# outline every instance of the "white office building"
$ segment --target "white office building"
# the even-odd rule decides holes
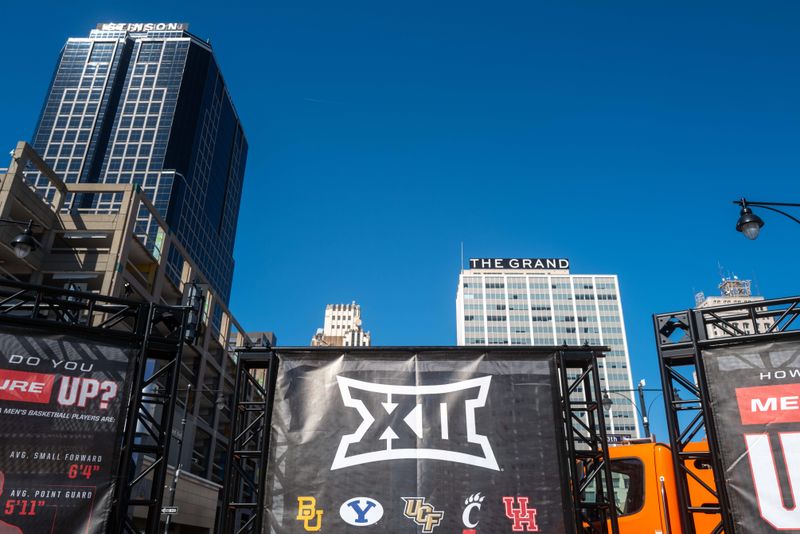
[[[480,258],[469,260],[471,266],[460,273],[456,300],[457,312],[457,345],[584,345],[608,346],[611,350],[599,361],[601,385],[613,403],[607,412],[607,431],[612,439],[639,437],[639,425],[620,295],[617,275],[570,275],[568,259],[559,258],[537,259]]]
[[[360,306],[354,302],[350,304],[328,304],[326,308],[323,328],[317,330],[311,341],[311,346],[370,346],[371,339],[370,334],[362,329],[361,314]]]
[[[723,277],[719,285],[720,295],[707,297],[702,292],[695,294],[695,303],[697,309],[745,303],[764,300],[764,296],[756,296],[752,295],[750,280],[743,280],[734,275],[730,277]],[[735,334],[734,328],[745,334],[753,334],[757,331],[761,333],[766,332],[774,323],[775,319],[771,317],[762,317],[757,319],[757,330],[752,320],[747,319],[741,320],[729,320],[731,326],[729,326],[714,322],[707,325],[707,334],[709,338],[727,337]],[[717,312],[720,318],[725,319],[742,314],[743,310]],[[764,312],[767,308],[760,308]]]

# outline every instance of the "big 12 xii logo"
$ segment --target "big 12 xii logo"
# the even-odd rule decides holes
[[[476,410],[485,406],[491,381],[491,375],[447,384],[410,386],[373,383],[337,376],[338,386],[345,406],[356,410],[362,421],[355,431],[342,437],[331,466],[333,470],[375,462],[402,459],[429,459],[460,463],[496,471],[499,467],[487,436],[478,433],[476,422]]]

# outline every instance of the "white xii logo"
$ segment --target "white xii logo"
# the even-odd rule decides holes
[[[339,469],[374,462],[401,459],[428,459],[461,463],[493,470],[500,470],[486,435],[477,434],[475,412],[486,404],[491,378],[487,376],[448,384],[413,386],[378,384],[337,376],[338,384],[344,405],[357,411],[362,420],[355,432],[342,437],[330,470]],[[405,433],[408,439],[402,439],[397,432]],[[466,432],[456,431],[456,425]]]

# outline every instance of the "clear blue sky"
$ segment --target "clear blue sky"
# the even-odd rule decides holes
[[[766,226],[760,239],[750,243],[733,229],[739,210],[729,202],[743,195],[756,200],[800,202],[800,81],[798,32],[800,5],[795,2],[396,2],[265,2],[260,5],[199,0],[192,2],[17,2],[3,7],[4,84],[0,84],[0,145],[8,147],[31,136],[60,47],[68,36],[84,36],[99,21],[188,21],[194,34],[211,39],[251,144],[236,249],[236,271],[231,308],[247,330],[276,330],[282,345],[305,345],[322,322],[325,303],[358,301],[377,345],[455,344],[455,296],[461,241],[467,257],[569,257],[574,273],[619,274],[634,377],[659,383],[650,314],[691,307],[695,290],[715,294],[720,268],[752,279],[766,298],[798,294],[799,225],[763,211]],[[662,421],[654,429],[666,439]]]

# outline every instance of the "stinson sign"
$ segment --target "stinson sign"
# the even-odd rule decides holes
[[[179,31],[188,30],[188,23],[177,23],[173,22],[167,23],[99,23],[95,29],[106,31],[119,31],[134,32],[157,31]]]
[[[470,258],[469,263],[471,269],[508,269],[512,270],[516,269],[523,270],[569,270],[569,260],[565,258]]]

